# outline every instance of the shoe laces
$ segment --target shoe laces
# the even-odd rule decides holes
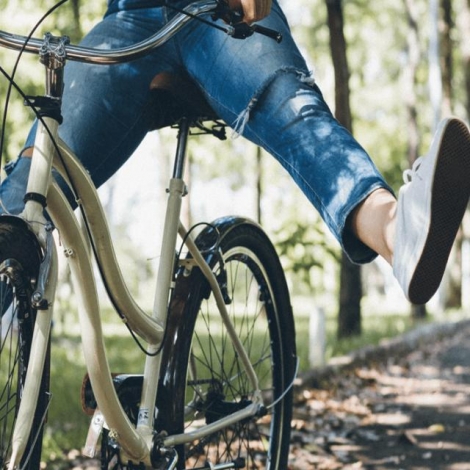
[[[416,159],[413,163],[411,168],[404,171],[403,174],[403,179],[404,183],[410,183],[421,165],[423,158],[423,156],[421,156]]]

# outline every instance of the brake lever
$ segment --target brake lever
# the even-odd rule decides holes
[[[221,19],[226,22],[229,26],[227,29],[227,34],[236,39],[245,39],[251,36],[255,33],[261,34],[273,39],[279,44],[282,40],[282,34],[279,32],[274,30],[257,24],[249,25],[243,22],[243,16],[241,13],[231,10],[228,5],[224,0],[221,0],[212,16],[213,20]]]
[[[257,24],[249,25],[245,23],[239,23],[231,25],[228,34],[234,38],[239,39],[245,39],[249,37],[255,33],[261,34],[275,40],[279,44],[282,40],[282,34],[275,30],[261,26]]]

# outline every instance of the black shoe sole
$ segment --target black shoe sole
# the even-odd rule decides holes
[[[440,285],[453,244],[467,207],[470,195],[470,132],[465,124],[456,119],[449,121],[442,137],[432,190],[431,207],[431,217],[428,235],[421,256],[411,280],[408,293],[409,300],[415,304],[425,304],[434,294]]]

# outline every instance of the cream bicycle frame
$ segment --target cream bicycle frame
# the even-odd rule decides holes
[[[43,124],[39,124],[32,161],[28,190],[47,196],[48,212],[59,233],[71,270],[74,289],[77,296],[81,334],[86,365],[97,404],[112,435],[118,440],[127,459],[151,466],[150,453],[153,445],[155,406],[161,363],[161,354],[147,355],[145,363],[143,387],[137,428],[130,422],[117,397],[107,359],[99,313],[99,303],[90,254],[90,242],[95,248],[95,255],[102,270],[102,276],[109,289],[118,311],[125,312],[125,320],[131,329],[147,342],[147,351],[152,354],[159,350],[163,337],[172,285],[175,250],[178,234],[183,237],[196,265],[200,267],[210,283],[221,317],[255,391],[253,403],[243,409],[191,433],[165,437],[162,446],[169,447],[200,438],[256,414],[263,404],[256,374],[229,318],[220,288],[214,274],[197,248],[192,236],[180,222],[181,201],[185,193],[185,183],[179,175],[172,177],[170,182],[153,313],[149,316],[136,304],[126,286],[116,258],[104,212],[95,188],[88,174],[71,151],[57,136],[57,122],[46,117],[47,131]],[[23,455],[31,429],[32,417],[37,399],[50,329],[54,294],[57,281],[57,257],[54,245],[45,293],[49,308],[39,312],[33,339],[32,357],[36,366],[28,370],[25,388],[14,433],[13,455],[9,468],[16,468]],[[63,194],[51,177],[52,164],[66,179],[68,174],[81,199],[77,203],[83,209],[91,240],[80,226],[80,222]],[[42,206],[35,201],[28,201],[21,216],[32,226],[45,250],[50,249],[51,234],[47,230]],[[54,139],[58,143],[61,159],[53,144]],[[185,149],[180,149],[180,159],[184,157]],[[182,165],[177,173],[182,173]]]

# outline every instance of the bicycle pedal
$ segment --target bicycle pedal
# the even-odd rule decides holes
[[[90,424],[84,448],[82,452],[83,455],[90,458],[94,458],[97,452],[97,448],[99,439],[104,426],[104,417],[99,409],[96,409],[94,413],[93,418]]]

